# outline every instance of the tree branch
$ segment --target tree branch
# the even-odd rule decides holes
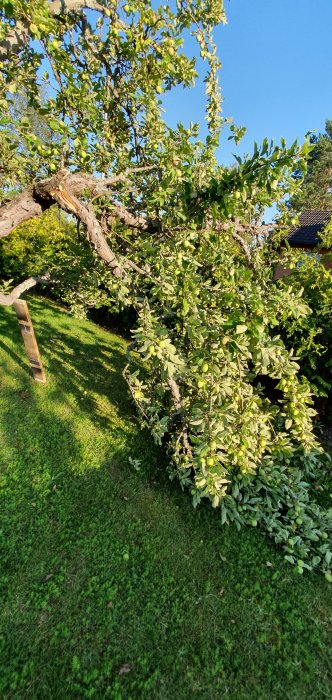
[[[13,198],[10,202],[0,208],[0,238],[8,235],[14,229],[26,221],[39,216],[43,211],[49,208],[52,204],[56,203],[65,211],[76,216],[86,227],[88,240],[116,277],[121,277],[125,267],[120,264],[110,247],[104,235],[102,226],[98,220],[92,207],[78,199],[78,195],[87,190],[106,192],[108,187],[126,178],[132,173],[140,171],[150,170],[152,166],[145,166],[138,168],[128,169],[123,173],[107,179],[96,178],[89,173],[71,173],[66,170],[60,170],[55,176],[34,184],[32,189],[27,190]],[[109,203],[112,208],[112,216],[115,216],[128,226],[142,230],[155,230],[159,226],[158,222],[150,221],[139,215],[127,211],[123,205],[116,203]],[[134,263],[128,262],[129,266],[142,273]]]
[[[245,242],[241,235],[234,230],[232,232],[232,237],[237,241],[238,241],[245,255],[250,266],[252,266],[252,259],[250,250],[248,246]]]
[[[114,217],[118,218],[120,221],[131,228],[142,230],[150,230],[152,227],[153,231],[159,227],[157,222],[152,222],[143,217],[138,214],[133,214],[128,211],[123,205],[119,204],[114,204],[112,208],[112,212],[109,216],[108,220],[111,222]]]
[[[177,383],[173,378],[169,378],[168,383],[172,396],[175,408],[177,412],[181,415],[182,421],[182,431],[181,435],[184,449],[185,453],[192,456],[192,452],[190,443],[189,439],[189,435],[188,426],[186,425],[184,412],[181,399],[180,389]]]
[[[25,190],[23,193],[16,196],[11,201],[0,207],[0,239],[8,235],[17,227],[27,221],[40,215],[44,209],[48,208],[45,202],[45,206],[42,206],[41,202],[36,200],[32,190]]]
[[[126,257],[124,262],[123,265],[123,269],[125,270],[129,268],[133,269],[135,271],[142,276],[143,276],[159,284],[160,284],[161,280],[152,276],[150,273],[149,269],[144,268],[140,268],[137,264],[128,258]]]
[[[73,194],[79,194],[84,190],[90,189],[95,194],[102,194],[109,191],[110,187],[119,183],[130,183],[129,176],[140,172],[148,172],[159,168],[159,166],[143,166],[131,168],[127,168],[123,173],[107,178],[98,178],[93,175],[83,172],[69,174],[69,171],[62,171],[66,180],[66,184],[67,186]]]
[[[256,235],[261,235],[267,233],[271,230],[271,225],[265,225],[241,224],[239,220],[237,219],[226,223],[221,223],[217,226],[219,231],[223,231],[232,235],[233,239],[239,243],[244,253],[250,267],[253,267],[253,262],[252,253],[250,247],[246,242],[244,238],[245,234]]]
[[[49,3],[48,8],[50,15],[56,16],[70,12],[79,10],[85,8],[105,13],[106,7],[102,5],[96,0],[54,0]]]
[[[15,56],[18,61],[18,55],[28,43],[30,38],[29,31],[30,20],[25,19],[17,21],[16,26],[11,28],[4,38],[0,43],[0,62]],[[51,16],[57,17],[70,12],[75,12],[84,8],[97,11],[104,14],[107,8],[95,0],[54,0],[48,3],[48,11]]]
[[[23,293],[34,286],[39,282],[49,282],[50,280],[46,277],[30,277],[15,287],[10,293],[11,294],[6,295],[0,291],[0,306],[9,306],[13,304]]]
[[[29,42],[29,22],[25,20],[17,22],[16,26],[11,28],[0,43],[0,61],[3,61],[15,55],[15,60],[18,61],[18,55]]]
[[[54,178],[46,184],[45,181],[35,186],[35,191],[42,197],[50,197],[65,211],[76,216],[86,226],[87,238],[98,254],[104,261],[108,267],[116,277],[122,277],[122,270],[118,261],[115,255],[109,246],[105,238],[100,224],[92,208],[84,204],[74,195],[66,191],[64,187],[65,180],[62,176],[62,181]]]

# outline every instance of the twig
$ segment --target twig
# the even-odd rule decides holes
[[[182,404],[180,390],[179,386],[173,378],[169,378],[168,383],[172,396],[175,407],[182,419],[183,428],[180,437],[184,438],[183,439],[183,446],[186,453],[192,456],[192,452],[191,447],[189,440],[189,434],[188,427],[185,422],[185,415]]]

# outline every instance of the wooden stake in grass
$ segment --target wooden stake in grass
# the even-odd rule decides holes
[[[30,364],[35,381],[46,383],[46,377],[33,327],[28,308],[27,302],[23,300],[17,299],[13,304],[14,308],[16,312],[25,347],[26,352],[28,356]]]

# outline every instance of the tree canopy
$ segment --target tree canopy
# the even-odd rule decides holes
[[[310,138],[310,143],[312,147],[308,160],[308,169],[300,192],[292,198],[291,203],[296,210],[309,209],[332,210],[332,121],[328,119],[325,126],[325,133],[317,135],[313,134]]]

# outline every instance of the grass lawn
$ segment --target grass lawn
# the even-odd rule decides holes
[[[1,480],[0,583],[1,593],[0,634],[0,698],[72,699],[79,698],[211,700],[332,698],[332,589],[321,575],[296,575],[276,547],[254,528],[240,532],[220,525],[219,515],[207,504],[194,511],[189,495],[167,477],[165,457],[139,427],[122,375],[125,358],[125,341],[91,323],[74,320],[49,302],[31,298],[30,309],[47,374],[47,386],[32,381],[13,309],[0,309],[0,476]],[[138,471],[129,458],[142,461]]]

